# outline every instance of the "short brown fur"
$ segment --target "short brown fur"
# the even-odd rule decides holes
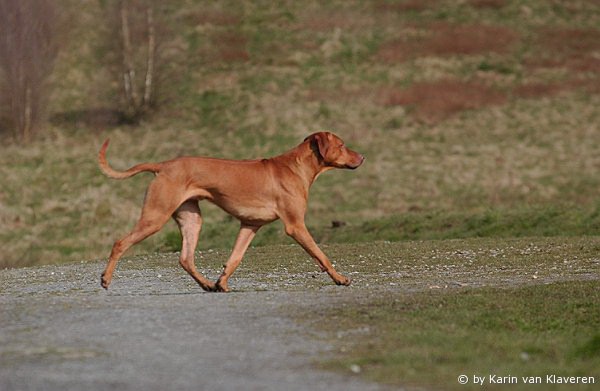
[[[179,226],[183,239],[180,264],[202,288],[208,291],[229,291],[227,280],[238,266],[252,239],[260,227],[278,219],[282,219],[286,233],[296,240],[318,263],[322,271],[327,272],[337,285],[350,285],[350,279],[337,273],[327,257],[317,245],[304,224],[309,188],[320,173],[332,168],[345,168],[354,169],[361,165],[364,159],[362,155],[347,148],[339,137],[329,132],[319,132],[311,135],[295,148],[281,155],[268,159],[239,161],[199,157],[184,157],[158,163],[143,163],[124,171],[117,171],[109,166],[105,155],[109,139],[105,141],[98,155],[100,168],[108,177],[122,179],[144,171],[153,172],[156,177],[149,185],[139,221],[131,232],[114,244],[107,266],[101,277],[101,285],[107,290],[118,260],[129,247],[155,233],[172,217]],[[197,272],[194,262],[194,253],[202,223],[202,217],[197,203],[207,199],[241,221],[241,227],[232,252],[220,277],[214,284]]]

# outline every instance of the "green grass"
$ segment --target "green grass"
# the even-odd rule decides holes
[[[326,222],[319,224],[309,224],[309,228],[318,243],[344,243],[367,242],[381,240],[393,241],[408,240],[439,240],[478,237],[487,238],[600,235],[600,211],[599,207],[561,206],[552,204],[544,206],[524,207],[512,209],[493,209],[465,212],[408,212],[404,214],[380,218],[374,218],[364,221],[356,220],[344,221],[345,225],[334,228]],[[240,225],[233,218],[225,218],[220,221],[205,225],[202,231],[198,249],[218,248],[231,248]],[[294,243],[285,234],[281,222],[262,227],[252,244],[257,246]],[[160,250],[179,251],[181,247],[181,236],[174,227],[167,230],[159,246]]]
[[[476,237],[510,237],[600,235],[600,217],[598,207],[586,207],[563,205],[542,205],[509,209],[499,208],[466,212],[408,212],[401,215],[369,220],[360,224],[352,224],[338,228],[318,228],[313,230],[322,241],[345,242],[381,240],[409,240],[450,239]]]
[[[409,294],[385,294],[380,299],[359,304],[349,303],[336,309],[332,318],[321,320],[321,324],[335,324],[335,330],[357,330],[368,328],[368,333],[360,333],[338,340],[342,348],[326,366],[349,373],[351,367],[367,378],[396,385],[410,385],[448,389],[481,389],[472,384],[472,376],[518,376],[519,384],[504,385],[506,389],[530,389],[531,385],[522,383],[522,376],[541,376],[546,383],[546,375],[571,376],[594,376],[596,381],[600,381],[600,334],[597,329],[600,322],[600,281],[572,281],[545,285],[418,292]],[[471,383],[465,386],[458,383],[456,378],[462,374],[469,376]],[[573,385],[545,385],[541,389],[572,389]],[[577,389],[596,389],[597,385],[577,385]]]

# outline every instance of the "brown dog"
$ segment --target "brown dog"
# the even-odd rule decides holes
[[[106,268],[101,277],[101,285],[107,290],[118,260],[129,247],[159,231],[172,215],[178,225],[183,239],[180,264],[204,290],[228,292],[227,280],[238,266],[253,237],[260,227],[277,219],[282,219],[286,233],[298,242],[318,263],[322,271],[327,272],[337,285],[350,285],[349,279],[337,273],[325,254],[319,248],[305,226],[304,219],[309,188],[320,173],[333,168],[355,169],[362,164],[364,156],[347,148],[339,137],[329,132],[319,132],[311,135],[295,148],[279,156],[267,159],[238,161],[200,157],[184,157],[158,163],[143,163],[124,171],[117,171],[109,166],[105,155],[109,140],[105,141],[98,155],[99,165],[103,173],[112,178],[123,179],[144,171],[154,172],[155,178],[148,187],[140,219],[132,231],[123,238],[115,242]],[[197,203],[207,199],[241,221],[241,227],[232,252],[221,275],[215,285],[197,272],[194,262],[194,253],[202,223],[201,213]]]

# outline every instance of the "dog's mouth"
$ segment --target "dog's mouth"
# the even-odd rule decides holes
[[[364,158],[361,154],[360,157],[358,160],[358,161],[351,163],[347,163],[345,166],[345,168],[353,170],[359,167],[364,161]]]

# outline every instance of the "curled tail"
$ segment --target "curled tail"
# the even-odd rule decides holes
[[[147,171],[155,173],[159,172],[160,168],[160,163],[144,163],[136,165],[124,171],[118,171],[113,169],[109,164],[106,159],[106,150],[109,143],[109,139],[106,139],[100,150],[98,154],[98,163],[100,168],[103,173],[109,177],[117,179],[122,179],[127,178],[136,174],[140,172]]]

